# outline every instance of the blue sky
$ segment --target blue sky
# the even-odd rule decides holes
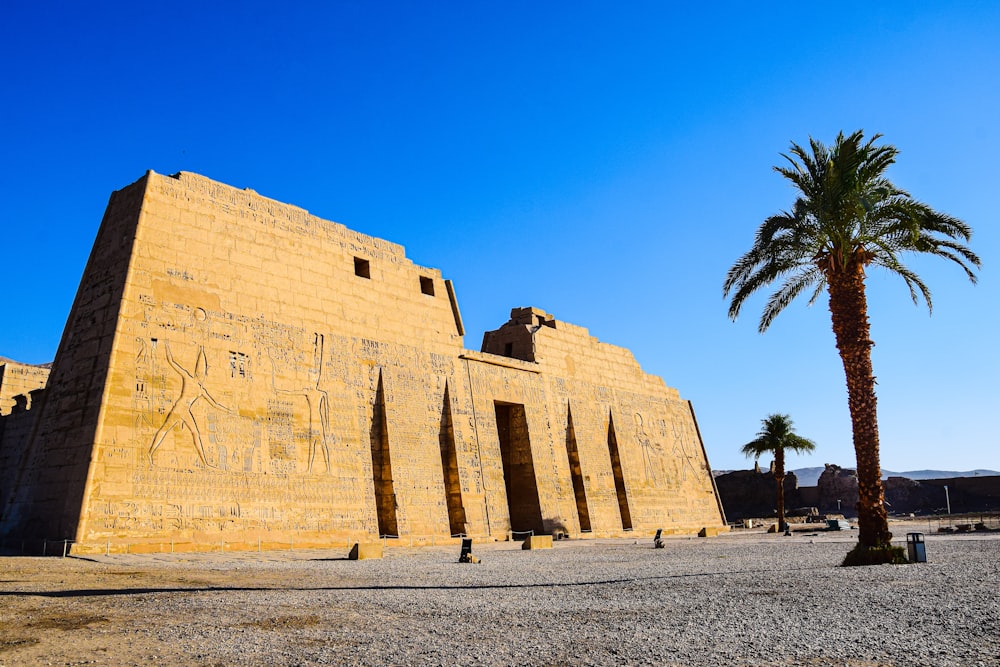
[[[762,336],[755,329],[765,296],[748,303],[739,322],[730,323],[720,288],[727,268],[746,250],[763,218],[791,206],[795,193],[772,169],[791,142],[832,141],[839,130],[878,132],[901,151],[889,177],[920,199],[971,224],[983,268],[974,287],[953,264],[916,258],[911,263],[934,291],[934,313],[912,305],[903,282],[873,271],[868,279],[883,463],[888,470],[1000,468],[1000,449],[992,411],[1000,409],[996,200],[1000,171],[1000,4],[991,2],[783,3],[618,3],[572,2],[75,3],[7,1],[0,8],[2,195],[0,355],[35,364],[51,360],[109,195],[146,172],[190,171],[308,209],[316,215],[404,245],[410,258],[454,280],[467,331],[465,346],[478,350],[483,332],[506,322],[511,307],[534,305],[633,352],[642,366],[693,401],[713,468],[728,469],[752,465],[737,452],[770,412],[787,412],[819,448],[813,456],[790,458],[790,467],[854,463],[843,373],[833,342],[826,303],[794,302]]]

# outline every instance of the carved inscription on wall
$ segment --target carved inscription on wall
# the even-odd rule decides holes
[[[128,382],[131,430],[127,446],[106,447],[104,459],[111,475],[130,459],[127,500],[93,507],[91,528],[115,531],[133,526],[152,531],[178,526],[193,530],[262,529],[373,532],[366,508],[370,503],[370,463],[359,443],[356,394],[364,392],[357,352],[358,342],[265,319],[170,302],[159,302],[150,295],[142,295],[142,318],[131,321],[133,362]],[[104,496],[114,487],[109,482],[104,485]]]

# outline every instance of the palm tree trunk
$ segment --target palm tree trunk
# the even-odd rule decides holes
[[[775,449],[775,472],[774,474],[777,485],[777,499],[778,531],[784,531],[786,527],[784,503],[784,481],[785,475],[784,456],[784,452],[783,448],[779,447]]]
[[[888,546],[892,536],[889,531],[880,467],[875,384],[871,361],[871,342],[865,291],[864,254],[863,249],[852,256],[847,267],[841,271],[831,270],[827,272],[832,320],[837,345],[844,367],[848,391],[859,488],[859,499],[857,505],[859,529],[859,542],[866,547]]]

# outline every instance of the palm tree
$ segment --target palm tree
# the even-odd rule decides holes
[[[772,414],[762,421],[762,427],[756,438],[742,447],[741,452],[746,456],[753,456],[756,462],[762,454],[770,452],[774,454],[774,475],[777,486],[777,506],[779,531],[786,528],[784,505],[785,449],[799,453],[812,452],[815,448],[815,442],[794,433],[792,420],[788,415]]]
[[[836,344],[845,369],[859,484],[859,550],[889,552],[890,537],[880,469],[875,386],[865,288],[866,268],[877,265],[903,278],[915,304],[920,294],[931,310],[931,293],[922,280],[901,262],[900,255],[906,251],[935,255],[958,264],[974,284],[980,260],[965,244],[971,237],[971,228],[959,219],[935,211],[898,188],[883,175],[899,153],[892,145],[876,145],[878,134],[865,141],[861,130],[845,137],[841,132],[831,148],[811,138],[808,150],[792,142],[788,165],[773,167],[800,191],[790,211],[768,217],[758,229],[752,248],[733,265],[724,281],[724,295],[731,298],[728,315],[735,320],[748,296],[780,279],[782,285],[768,298],[758,328],[762,334],[781,311],[801,292],[811,289],[811,305],[826,288]]]

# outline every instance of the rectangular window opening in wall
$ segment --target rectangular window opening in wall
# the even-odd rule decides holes
[[[421,276],[420,279],[420,288],[422,293],[433,297],[435,293],[434,288],[434,283],[432,278]]]
[[[513,357],[513,342],[507,342],[504,346],[504,351],[503,356],[508,357]]]
[[[355,274],[360,277],[370,279],[370,261],[359,257],[355,257],[354,262]]]

